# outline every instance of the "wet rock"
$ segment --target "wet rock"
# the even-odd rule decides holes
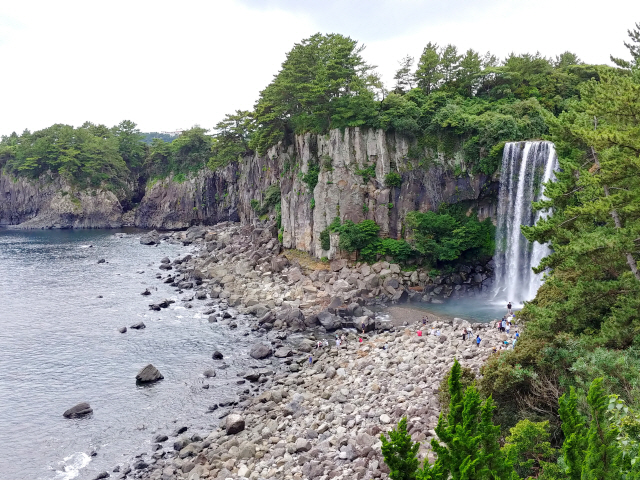
[[[223,358],[223,354],[219,351],[217,350],[213,352],[212,357],[215,360],[222,360]]]
[[[122,326],[124,327],[119,327],[118,329],[119,333],[126,333],[127,331],[127,327],[126,327]]]
[[[141,293],[141,295],[146,296],[151,295],[151,293],[148,288],[146,289],[145,290],[145,291]]]
[[[173,267],[171,265],[167,264],[161,264],[159,267],[160,270],[163,270],[168,271],[173,269]]]
[[[250,356],[255,359],[263,359],[267,358],[271,356],[273,352],[271,348],[267,345],[263,344],[255,344],[250,351]]]
[[[137,470],[141,470],[146,468],[150,465],[148,463],[141,459],[133,463],[133,468]]]
[[[131,329],[137,329],[135,330],[144,329],[146,328],[146,325],[142,322],[138,322],[130,326]]]
[[[146,245],[154,245],[159,243],[160,242],[159,237],[159,235],[157,231],[153,230],[153,231],[149,232],[146,234],[141,236],[140,241],[141,244]]]
[[[207,378],[211,378],[216,377],[216,373],[215,370],[211,369],[206,369],[203,374]]]
[[[165,257],[160,260],[160,263],[165,264],[171,263],[170,259],[167,257]]]
[[[99,264],[107,263],[105,262],[107,261],[103,258],[101,259],[100,259],[96,262]],[[100,478],[104,478],[106,477],[102,477]],[[102,472],[105,473],[107,472]]]
[[[94,477],[94,480],[98,480],[103,479],[110,477],[110,475],[108,472],[104,471],[98,474],[98,475]]]
[[[66,418],[77,418],[85,416],[92,413],[93,411],[89,404],[85,402],[82,402],[64,412],[63,415]]]
[[[150,383],[158,381],[164,378],[162,374],[158,370],[158,369],[151,364],[150,364],[145,367],[139,371],[136,377],[137,382],[142,383]]]
[[[328,331],[332,331],[341,328],[342,324],[341,318],[326,311],[321,311],[317,316],[319,323]]]
[[[226,417],[225,424],[226,435],[232,435],[244,430],[245,428],[245,421],[243,417],[237,414],[231,414]]]
[[[155,436],[153,440],[154,443],[162,443],[168,440],[168,436],[163,434],[159,434]]]

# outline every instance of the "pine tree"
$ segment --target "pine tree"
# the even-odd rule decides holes
[[[562,448],[562,452],[566,466],[566,472],[571,480],[580,480],[586,445],[586,430],[583,417],[579,413],[577,409],[577,394],[572,386],[569,395],[565,394],[560,397],[559,402],[559,413],[562,423],[562,428],[565,439]]]
[[[415,74],[415,78],[418,86],[420,88],[428,95],[434,91],[438,86],[442,78],[442,75],[439,70],[440,56],[438,45],[429,42],[424,49],[422,54],[419,60]]]
[[[395,72],[394,79],[396,82],[394,90],[395,93],[403,94],[407,91],[412,89],[415,82],[414,76],[411,70],[415,59],[407,54],[399,63],[401,67]]]
[[[605,415],[609,400],[602,387],[603,378],[597,378],[592,382],[587,399],[590,409],[591,419],[587,437],[588,448],[585,453],[582,469],[581,480],[612,480],[621,478],[620,469],[621,453],[616,441],[619,432],[617,426],[609,424]]]
[[[389,431],[389,439],[382,433],[380,438],[382,442],[382,452],[385,462],[390,470],[389,477],[393,480],[415,480],[419,462],[418,463],[417,454],[419,447],[419,443],[412,441],[411,437],[407,432],[407,418],[403,417],[400,421],[396,429]]]

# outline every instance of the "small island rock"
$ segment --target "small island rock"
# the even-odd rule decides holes
[[[149,364],[141,370],[136,376],[137,382],[144,383],[148,383],[155,382],[164,378],[162,374],[158,370],[158,369],[151,364]]]
[[[85,402],[82,402],[64,412],[63,415],[66,418],[76,418],[84,416],[89,414],[93,412],[93,411],[89,404]]]

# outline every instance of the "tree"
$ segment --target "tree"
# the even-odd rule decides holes
[[[140,132],[135,123],[129,120],[124,120],[112,128],[112,133],[118,141],[118,150],[122,158],[129,168],[136,169],[143,165],[146,154],[146,147],[142,140],[143,136]]]
[[[633,66],[638,67],[640,64],[640,23],[636,22],[635,25],[636,28],[632,30],[626,30],[630,39],[630,43],[624,42],[625,47],[629,50],[632,58],[631,62],[623,59],[610,56],[611,61],[621,68],[628,69],[632,68]]]
[[[212,156],[208,166],[213,169],[225,166],[230,163],[236,161],[243,156],[253,153],[249,146],[250,139],[253,132],[253,117],[251,112],[246,111],[236,110],[235,114],[227,114],[222,121],[218,122],[214,128],[214,134],[212,144]]]
[[[473,96],[477,88],[480,74],[482,69],[482,61],[478,52],[474,51],[473,49],[469,49],[461,59],[459,63],[459,68],[456,74],[456,81],[458,82],[460,92],[469,97]]]
[[[518,476],[522,478],[538,478],[544,469],[551,468],[551,463],[555,461],[557,457],[557,451],[551,446],[548,429],[549,421],[535,422],[526,419],[521,421],[514,427],[510,429],[510,435],[505,438],[504,452],[512,463]]]
[[[413,62],[414,64],[414,58],[408,55],[399,62],[400,68],[396,72],[394,76],[396,83],[394,89],[394,93],[402,94],[412,89],[415,82],[415,78],[412,72]]]
[[[442,75],[439,69],[440,63],[440,55],[438,45],[429,42],[425,47],[417,65],[417,69],[415,73],[415,77],[418,87],[422,89],[428,95],[436,89],[442,79]]]
[[[612,480],[621,478],[620,473],[621,452],[616,440],[619,432],[616,426],[609,423],[606,414],[609,400],[602,387],[603,378],[596,378],[589,389],[587,400],[589,406],[591,418],[586,440],[588,447],[585,453],[582,468],[582,480]]]
[[[363,125],[375,114],[373,91],[376,81],[372,73],[373,67],[365,62],[361,55],[364,47],[356,41],[338,34],[323,35],[318,33],[295,45],[283,63],[281,69],[272,82],[262,91],[256,104],[254,114],[256,129],[249,146],[260,154],[292,132],[299,133],[310,131],[322,134],[332,128]]]
[[[417,457],[417,453],[419,449],[419,442],[414,443],[407,431],[407,418],[403,417],[398,424],[397,428],[389,431],[389,439],[383,434],[379,435],[382,442],[381,450],[385,461],[390,470],[389,477],[393,480],[415,480],[419,462]]]
[[[441,51],[439,69],[445,84],[452,82],[456,79],[457,74],[460,67],[459,63],[463,56],[459,54],[456,46],[449,44]]]

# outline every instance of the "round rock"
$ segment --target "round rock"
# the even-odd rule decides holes
[[[155,382],[164,378],[162,374],[158,370],[158,369],[151,364],[150,364],[140,370],[136,376],[137,382],[142,383],[150,383]]]
[[[66,418],[76,418],[84,416],[89,414],[93,412],[93,411],[89,404],[85,402],[82,402],[64,412],[63,415]]]

